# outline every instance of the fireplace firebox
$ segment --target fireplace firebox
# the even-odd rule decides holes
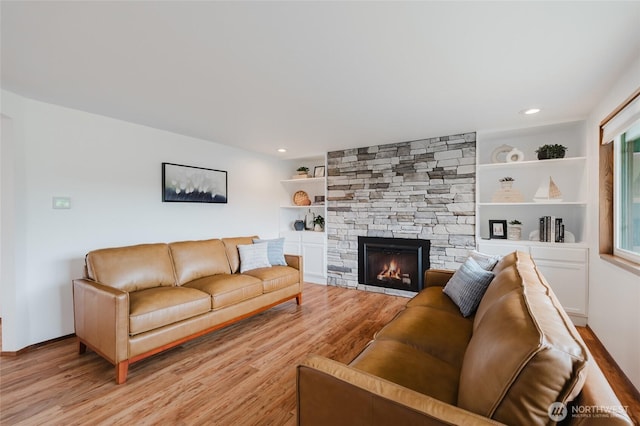
[[[430,267],[429,259],[430,241],[417,239],[371,237],[360,237],[358,239],[358,273],[359,283],[374,286],[417,292],[423,289],[424,271]]]

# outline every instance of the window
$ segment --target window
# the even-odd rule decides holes
[[[636,122],[631,128],[614,139],[614,164],[616,188],[614,198],[614,254],[636,263],[640,263],[640,122]]]
[[[601,123],[600,168],[600,252],[602,257],[640,275],[640,88]]]

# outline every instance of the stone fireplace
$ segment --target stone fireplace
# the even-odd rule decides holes
[[[429,252],[430,244],[429,240],[414,239],[373,237],[359,236],[358,241],[358,280],[360,284],[368,285],[399,290],[417,292],[422,290],[424,271],[429,268]]]
[[[386,287],[361,283],[362,272],[358,264],[358,237],[395,238],[430,241],[429,267],[454,269],[463,264],[469,251],[475,247],[475,219],[476,133],[465,133],[414,141],[329,152],[327,162],[327,273],[329,285],[411,296],[416,290],[397,289],[402,284]],[[403,277],[385,280],[397,284]]]

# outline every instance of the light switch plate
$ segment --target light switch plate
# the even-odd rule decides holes
[[[71,201],[70,197],[56,197],[54,196],[52,200],[52,205],[53,209],[70,209],[71,207]]]

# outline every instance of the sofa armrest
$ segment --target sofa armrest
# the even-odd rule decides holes
[[[566,424],[575,425],[594,426],[606,423],[609,426],[632,426],[634,423],[627,413],[627,408],[621,403],[608,382],[604,374],[591,355],[588,365],[586,380],[581,392],[576,399],[570,405]],[[593,410],[593,415],[581,415],[585,410]],[[571,406],[578,408],[577,416],[573,414]]]
[[[128,358],[129,316],[129,297],[128,293],[96,282],[88,279],[75,279],[73,283],[73,300],[75,333],[82,343],[88,346],[111,362],[116,364]]]
[[[429,269],[425,271],[424,283],[424,287],[439,286],[444,287],[449,280],[451,278],[455,271],[451,270],[439,269]]]
[[[315,355],[309,355],[297,368],[297,408],[298,425],[307,426],[324,425],[341,426],[366,425],[376,426],[406,424],[437,425],[496,425],[501,424],[492,420],[467,411],[362,371],[353,368],[339,362]]]
[[[300,255],[285,254],[284,256],[286,261],[287,265],[298,270],[299,272],[300,291],[302,291],[302,287],[304,279],[303,262],[302,256]]]
[[[301,270],[302,268],[302,255],[284,254],[285,260],[288,266],[292,267],[296,269]]]

